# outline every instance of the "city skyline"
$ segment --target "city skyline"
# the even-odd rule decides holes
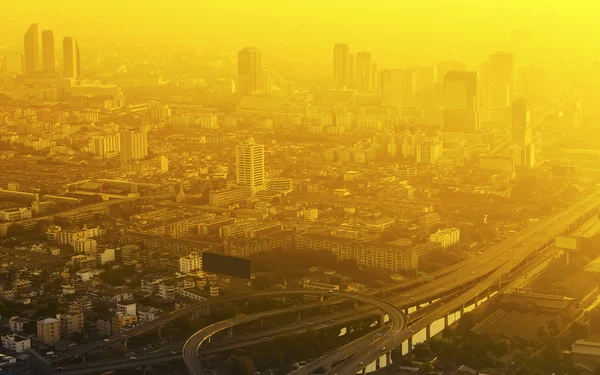
[[[0,317],[0,370],[21,375],[87,374],[294,375],[600,375],[600,91],[600,34],[595,18],[598,5],[532,0],[427,0],[416,2],[339,0],[290,2],[269,0],[216,2],[140,0],[92,2],[32,0],[22,5],[10,1],[7,22],[0,24]]]

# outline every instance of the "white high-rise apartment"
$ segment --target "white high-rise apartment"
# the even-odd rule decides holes
[[[121,138],[121,161],[125,163],[134,160],[138,160],[143,159],[148,156],[148,151],[147,132],[144,130],[129,130],[121,133],[120,140]]]
[[[249,194],[253,195],[258,191],[266,189],[266,185],[264,159],[264,145],[257,144],[253,138],[248,138],[237,146],[236,153],[236,175],[237,183],[246,187]]]

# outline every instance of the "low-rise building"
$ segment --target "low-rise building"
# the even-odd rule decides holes
[[[30,207],[26,207],[24,208],[8,208],[0,211],[0,221],[7,221],[5,222],[14,221],[18,221],[32,218],[32,212]]]
[[[12,352],[20,353],[23,352],[31,347],[31,342],[29,338],[14,334],[9,334],[11,335],[1,336],[2,347]]]
[[[445,229],[441,229],[434,233],[429,236],[430,241],[439,243],[444,248],[448,247],[455,244],[459,243],[460,239],[460,230],[457,228],[447,228]]]
[[[135,324],[138,320],[137,315],[133,315],[117,313],[112,317],[111,332],[113,334],[120,334],[124,327]]]
[[[15,316],[10,318],[9,323],[9,330],[12,332],[24,332],[25,328],[25,324],[29,321],[26,319]]]
[[[78,313],[74,314],[58,314],[57,318],[60,324],[60,337],[63,339],[69,339],[75,336],[83,333],[84,323],[84,317],[83,313]]]
[[[47,345],[52,345],[60,340],[60,323],[58,319],[52,318],[49,318],[37,321],[37,340]]]

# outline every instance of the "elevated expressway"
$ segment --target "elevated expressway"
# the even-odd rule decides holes
[[[547,218],[528,228],[501,244],[506,251],[502,253],[495,249],[480,255],[480,272],[490,273],[463,294],[438,308],[420,320],[411,325],[410,329],[399,332],[395,335],[377,340],[363,350],[351,356],[326,374],[354,374],[364,370],[368,364],[375,362],[382,355],[406,342],[409,350],[412,346],[412,336],[425,332],[427,339],[430,335],[431,325],[436,322],[442,323],[445,328],[449,323],[449,317],[459,318],[463,315],[465,306],[468,302],[489,296],[491,288],[497,286],[501,289],[502,278],[509,274],[526,261],[531,255],[552,245],[556,236],[572,232],[576,226],[583,224],[589,216],[597,214],[600,201],[598,192],[591,195],[559,213]]]
[[[372,305],[381,310],[381,314],[380,323],[383,324],[383,315],[387,314],[391,323],[390,327],[390,331],[400,331],[406,326],[406,319],[403,312],[391,303],[372,297],[364,295],[346,292],[299,289],[299,290],[262,291],[262,295],[271,297],[275,296],[296,295],[330,295],[338,297],[342,297]],[[238,317],[210,325],[197,332],[188,339],[183,348],[183,358],[191,374],[207,374],[203,368],[200,360],[198,356],[198,352],[202,343],[216,333],[242,323],[260,319],[265,316],[268,316],[270,312],[261,313]]]
[[[440,277],[428,283],[416,287],[407,294],[396,295],[389,298],[390,302],[395,304],[399,307],[407,309],[436,299],[447,294],[451,290],[473,283],[498,269],[503,263],[503,256],[509,254],[527,257],[537,251],[552,244],[555,236],[569,232],[583,217],[596,214],[599,202],[598,194],[596,193],[557,214],[542,220],[484,253],[476,257],[464,261],[435,274]],[[230,296],[198,303],[173,312],[154,321],[137,327],[121,334],[113,336],[106,342],[97,342],[81,346],[77,349],[66,354],[59,359],[77,356],[92,350],[101,348],[105,345],[126,340],[131,337],[156,329],[173,320],[191,313],[208,305],[252,297],[253,292],[243,296]],[[350,315],[356,320],[373,315],[373,310],[360,306],[359,311],[341,312],[331,315],[322,317],[320,321],[324,322],[334,317],[336,322],[344,321]],[[370,293],[383,295],[398,290],[407,289],[421,282],[410,282],[390,286]],[[334,300],[321,303],[326,306],[340,303],[340,301]],[[297,309],[300,310],[315,306],[309,305]],[[304,326],[316,323],[306,322]],[[515,266],[508,266],[511,271]],[[444,309],[449,310],[447,304]],[[493,283],[500,281],[501,277]]]

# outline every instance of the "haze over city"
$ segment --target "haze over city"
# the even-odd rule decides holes
[[[600,32],[596,22],[599,6],[590,1],[324,1],[106,1],[97,2],[35,0],[3,4],[0,26],[0,373],[5,374],[367,375],[443,374],[452,375],[600,374],[600,110]]]

